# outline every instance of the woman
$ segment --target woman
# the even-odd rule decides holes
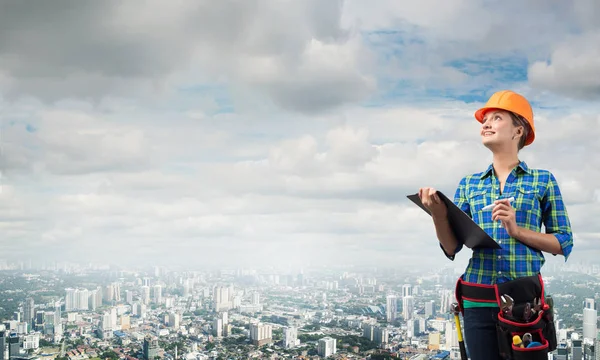
[[[453,201],[494,239],[503,248],[499,249],[475,249],[461,280],[468,283],[492,285],[537,275],[545,261],[542,252],[563,255],[566,261],[573,247],[573,238],[569,220],[557,181],[552,173],[546,170],[530,168],[518,158],[519,151],[533,142],[535,138],[535,130],[531,106],[523,96],[511,91],[499,91],[491,96],[485,106],[475,112],[475,117],[481,124],[480,134],[482,142],[493,154],[493,163],[484,171],[461,178]],[[500,359],[496,329],[498,304],[493,302],[463,301],[465,341],[471,360]],[[453,234],[446,217],[447,208],[437,195],[434,188],[426,187],[419,190],[421,201],[431,212],[440,245],[447,257],[453,260],[456,253],[461,250],[462,245]],[[491,212],[482,208],[491,204],[496,204]],[[542,223],[545,225],[545,233],[540,232]]]

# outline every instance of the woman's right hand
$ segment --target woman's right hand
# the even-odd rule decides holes
[[[419,193],[418,194],[424,207],[430,211],[433,218],[440,219],[446,218],[447,214],[447,206],[440,198],[437,194],[437,189],[429,187],[424,187],[419,189]]]

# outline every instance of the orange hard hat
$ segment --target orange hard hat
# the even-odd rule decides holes
[[[535,131],[532,107],[525,97],[510,90],[503,90],[495,93],[490,97],[485,106],[475,112],[475,117],[479,122],[483,122],[483,117],[488,110],[499,109],[509,111],[521,116],[529,123],[531,130],[525,142],[525,146],[529,145],[535,140]]]

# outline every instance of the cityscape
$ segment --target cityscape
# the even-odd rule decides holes
[[[318,0],[92,0],[0,0],[0,360],[464,360],[464,317],[456,311],[455,286],[462,273],[481,287],[542,272],[545,295],[551,296],[553,319],[536,323],[557,335],[548,360],[600,360],[598,309],[600,293],[600,0],[547,1],[433,0],[410,1]],[[465,312],[471,341],[471,360],[486,360],[487,353],[547,354],[542,330],[516,323],[540,312],[544,296],[534,297],[516,290],[467,299],[471,307],[489,307]],[[499,350],[487,351],[499,339],[492,329],[495,295],[499,314],[521,313],[505,334]],[[462,220],[479,223],[466,238],[456,231]],[[479,251],[472,241],[485,233],[492,251]],[[460,204],[461,211],[445,212],[438,198]],[[489,324],[480,334],[479,320]]]
[[[321,267],[284,271],[265,269],[186,270],[157,266],[141,269],[128,269],[115,266],[65,263],[37,266],[25,262],[15,263],[3,262],[0,274],[1,348],[2,360],[81,360],[114,359],[137,360],[307,359],[460,359],[457,331],[450,307],[455,300],[452,290],[460,271],[448,268],[425,273],[407,269]],[[554,298],[558,348],[549,356],[553,359],[589,360],[598,358],[597,295],[600,291],[600,268],[590,265],[581,265],[549,270],[544,274],[547,291]]]

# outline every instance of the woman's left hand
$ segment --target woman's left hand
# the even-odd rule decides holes
[[[510,204],[508,198],[503,200],[496,200],[496,205],[493,210],[492,215],[492,220],[497,222],[497,220],[501,221],[502,225],[510,236],[514,238],[518,238],[519,229],[520,229],[516,222],[516,213],[514,208]]]

